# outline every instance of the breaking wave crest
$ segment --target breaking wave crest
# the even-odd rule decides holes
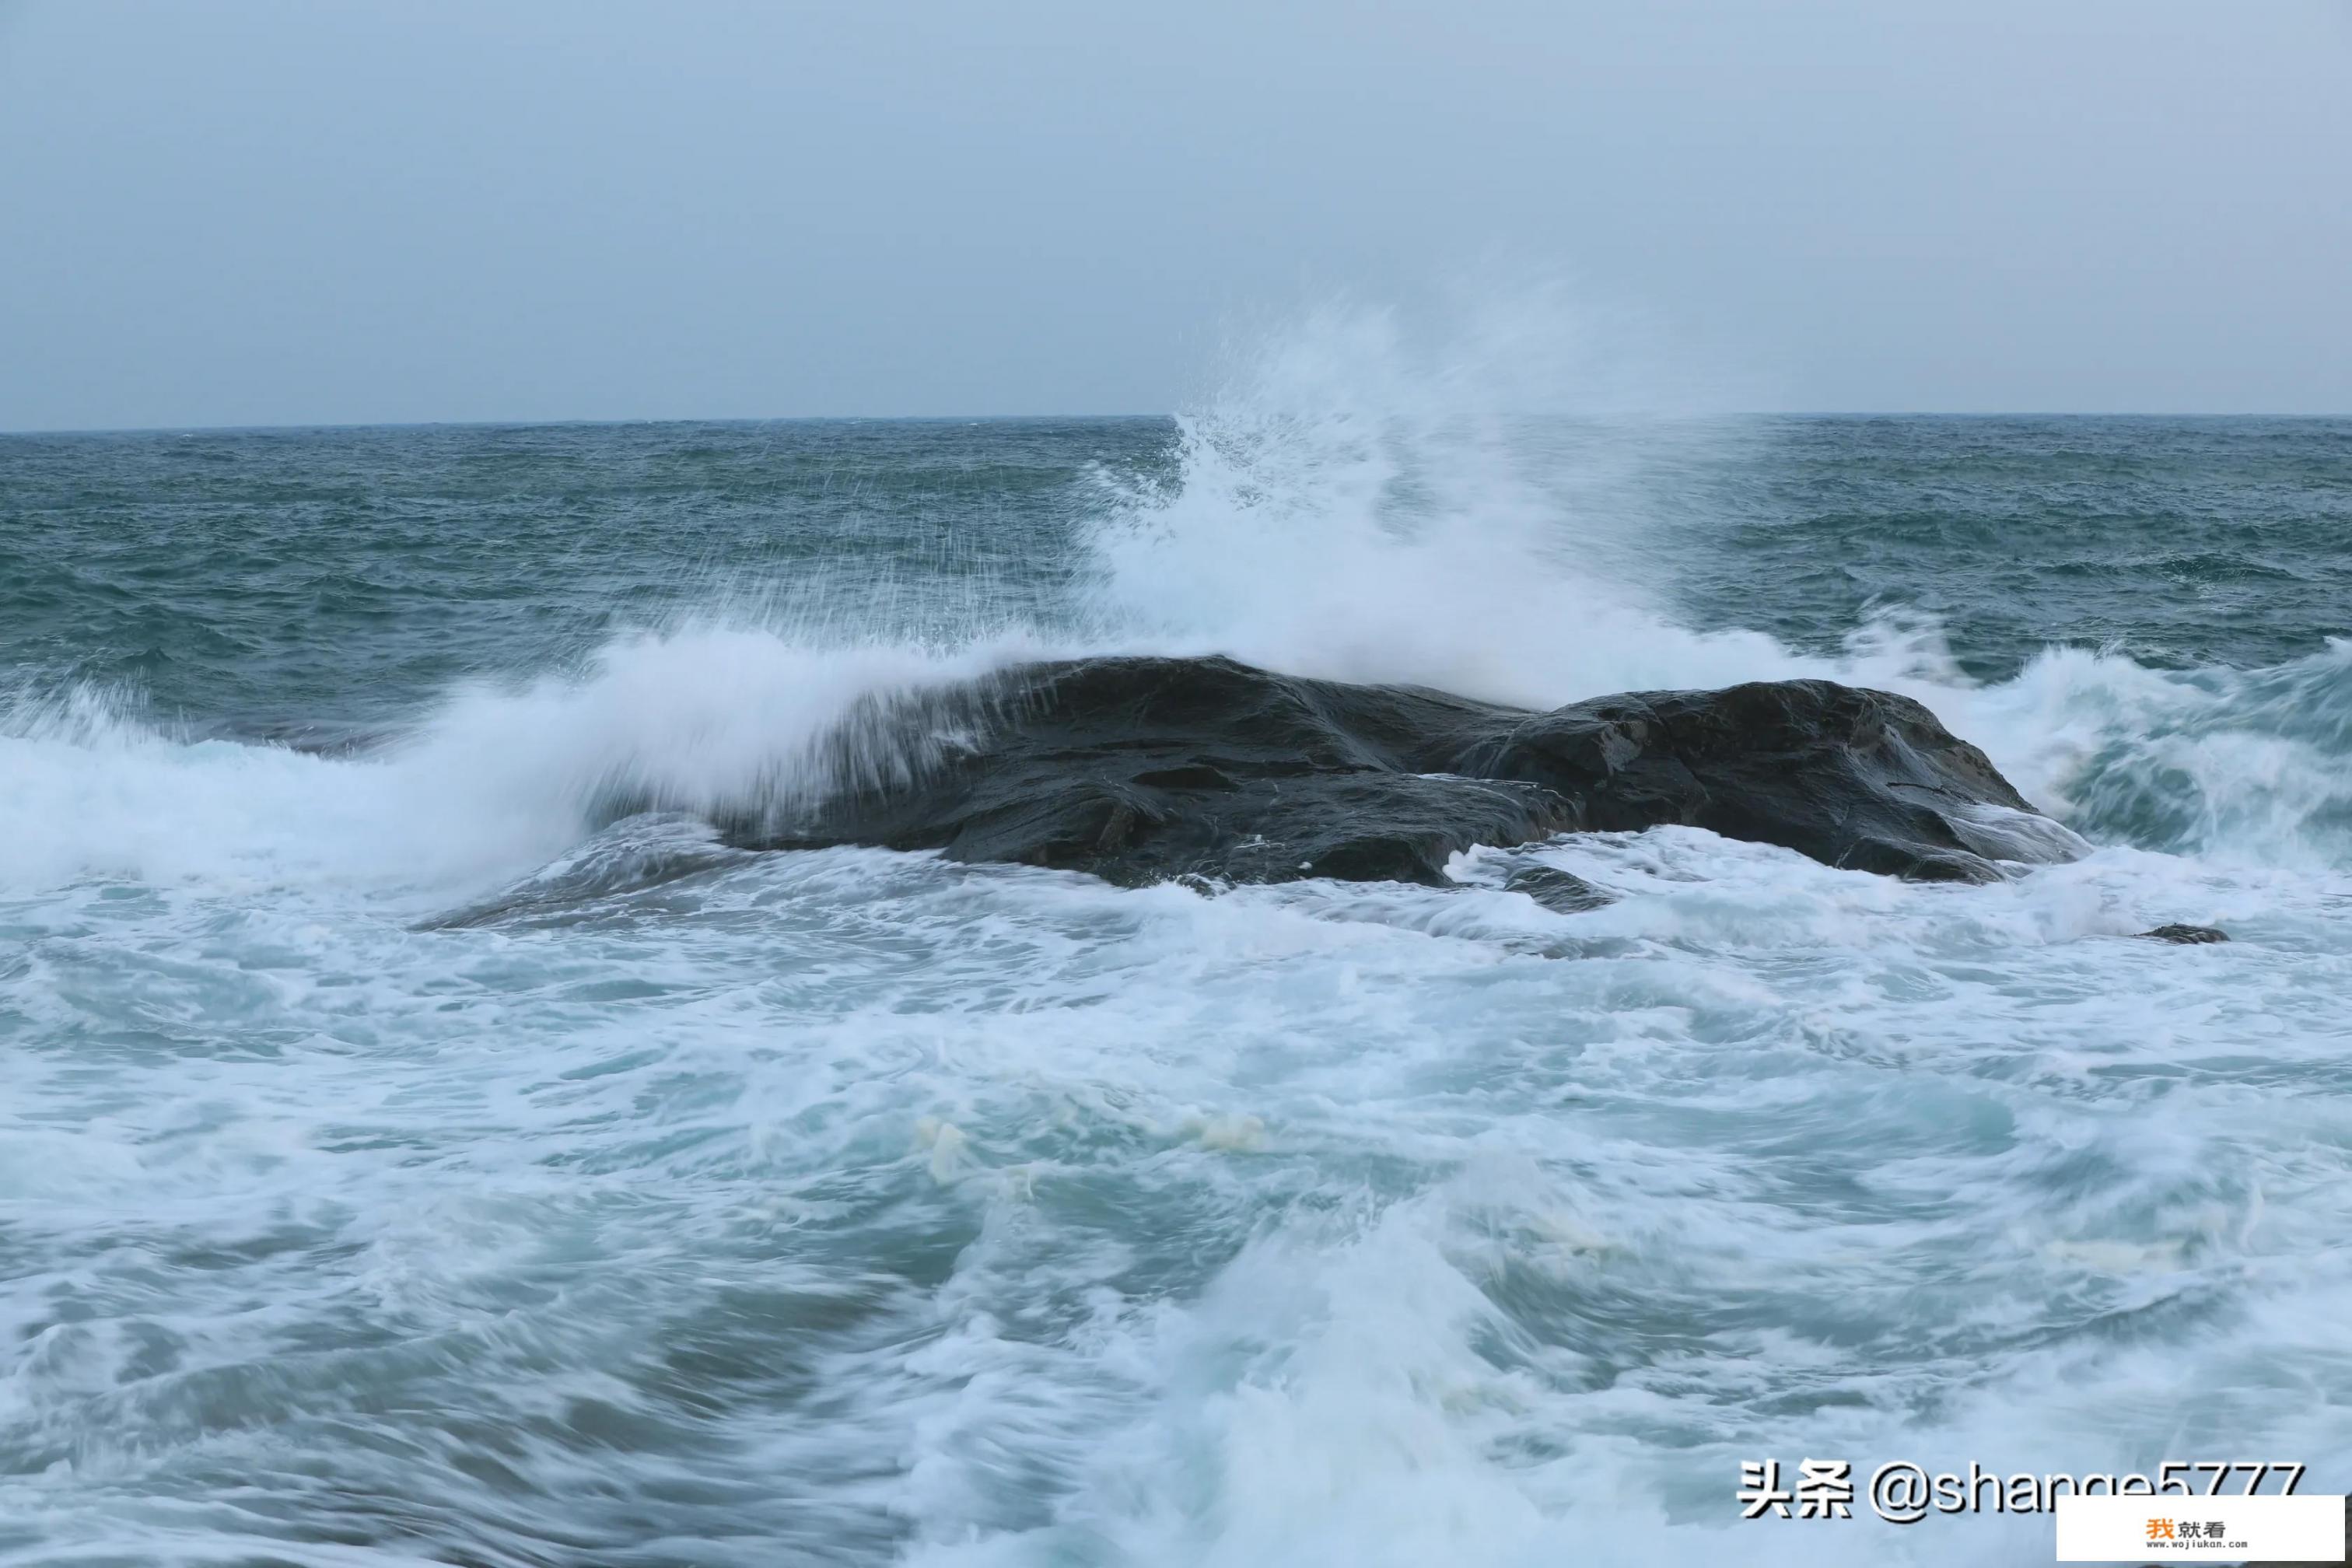
[[[1854,627],[1838,655],[1802,654],[1752,628],[1692,626],[1671,607],[1678,552],[1704,547],[1706,520],[1663,514],[1651,479],[1752,437],[1724,420],[1626,417],[1577,407],[1572,335],[1552,310],[1521,312],[1522,329],[1418,339],[1388,310],[1326,310],[1256,346],[1216,393],[1177,420],[1173,470],[1158,480],[1095,477],[1063,605],[1007,627],[973,602],[961,633],[901,584],[866,603],[845,590],[817,602],[739,583],[716,605],[610,640],[578,673],[459,687],[401,733],[352,758],[174,736],[121,688],[24,691],[0,713],[11,816],[71,827],[0,844],[0,875],[18,883],[106,873],[472,879],[543,862],[614,816],[647,807],[709,816],[769,809],[825,789],[882,783],[922,763],[923,733],[889,715],[894,695],[954,686],[1020,659],[1091,652],[1223,653],[1286,671],[1350,680],[1412,682],[1538,708],[1620,690],[1813,676],[1897,690],[1923,700],[2043,805],[2095,840],[2171,852],[2342,866],[2352,850],[2352,804],[2343,763],[2352,746],[2352,653],[2344,646],[2273,669],[2154,671],[2118,655],[2051,648],[2011,680],[1982,686],[1963,674],[1932,619],[1886,614]]]

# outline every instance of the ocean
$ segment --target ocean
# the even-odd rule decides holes
[[[2149,1474],[2167,1459],[2305,1463],[2306,1492],[2352,1481],[2352,421],[2031,417],[1551,418],[1259,377],[1176,419],[721,423],[0,436],[0,1563],[388,1565],[2047,1563],[2046,1516],[1741,1520],[1743,1463]],[[1916,696],[2095,850],[1987,886],[1907,884],[1679,827],[1462,855],[1452,889],[1315,880],[1203,893],[867,848],[753,854],[718,842],[709,818],[777,787],[864,697],[1047,654],[1216,651],[1281,670],[1551,706],[1608,692],[1815,675]],[[1564,915],[1502,885],[1530,863],[1570,870],[1616,900]],[[2133,935],[2170,921],[2220,927],[2227,943],[2173,947]]]

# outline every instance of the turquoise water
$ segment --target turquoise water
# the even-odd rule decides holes
[[[2308,1491],[2352,1484],[2352,422],[1918,418],[1599,424],[1271,397],[1261,386],[1175,421],[733,424],[0,437],[0,1563],[623,1564],[2048,1561],[2047,1521],[1736,1522],[1739,1460],[1826,1457],[2084,1472],[2243,1457],[2309,1463]],[[719,847],[696,812],[614,818],[630,788],[711,811],[774,784],[862,694],[1045,651],[1223,650],[1286,668],[1556,703],[1614,689],[1816,673],[1910,691],[2099,848],[1995,888],[1907,887],[1681,829],[1466,856],[1455,891],[1309,882],[1212,898],[866,850],[758,857]],[[1607,910],[1563,917],[1501,887],[1528,860],[1561,866],[1621,895]],[[2129,935],[2170,920],[2221,925],[2228,945],[2170,949]]]
[[[125,682],[156,710],[203,726],[378,721],[414,712],[462,676],[575,664],[621,630],[675,623],[744,595],[801,611],[855,598],[859,616],[885,600],[883,627],[954,636],[977,583],[1003,616],[1066,623],[1082,616],[1069,584],[1106,484],[1171,487],[1181,482],[1177,431],[1166,419],[1065,422],[815,422],[0,437],[0,656],[40,679]],[[1640,428],[1571,424],[1529,432],[1541,466],[1574,466],[1587,448],[1634,449],[1640,510],[1674,531],[1655,567],[1692,626],[1764,629],[1792,647],[1832,652],[1872,609],[1896,605],[1936,617],[1963,667],[1982,679],[2006,677],[2051,645],[2116,649],[2158,668],[2276,666],[2352,633],[2352,421],[1811,417]]]

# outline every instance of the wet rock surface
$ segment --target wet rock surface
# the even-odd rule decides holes
[[[1108,658],[1025,665],[967,687],[898,700],[859,721],[866,749],[816,801],[721,819],[730,843],[764,849],[859,844],[1080,870],[1133,886],[1181,876],[1259,883],[1313,877],[1442,884],[1448,858],[1475,845],[1507,847],[1577,831],[1633,831],[1674,823],[1784,847],[1830,865],[1917,879],[1985,882],[2002,875],[1998,861],[2067,858],[2069,835],[2034,812],[1976,747],[1950,734],[1924,706],[1901,696],[1819,681],[1756,682],[1717,690],[1624,693],[1537,713],[1411,687],[1357,685],[1283,676],[1223,658]],[[1548,903],[1591,907],[1571,888],[1527,889]]]
[[[1540,905],[1561,913],[1576,913],[1596,909],[1613,901],[1612,894],[1568,872],[1551,867],[1533,866],[1515,869],[1503,883],[1506,891],[1523,893]]]
[[[2223,931],[2214,928],[2175,923],[2168,923],[2145,932],[2137,933],[2139,937],[2164,942],[2187,945],[2225,942],[2231,940]]]

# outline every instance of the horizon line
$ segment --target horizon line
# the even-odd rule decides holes
[[[419,430],[611,428],[646,426],[752,426],[866,424],[945,425],[1121,423],[1179,418],[1177,411],[1146,413],[807,415],[506,417],[439,419],[336,420],[309,422],[14,426],[0,429],[0,439],[70,437],[244,435]],[[1790,419],[1894,420],[1959,419],[2250,421],[2340,421],[2352,418],[2352,412],[2200,411],[1993,409],[1846,409],[1826,408],[1679,413],[1613,413],[1528,414],[1528,418],[1680,422]]]

